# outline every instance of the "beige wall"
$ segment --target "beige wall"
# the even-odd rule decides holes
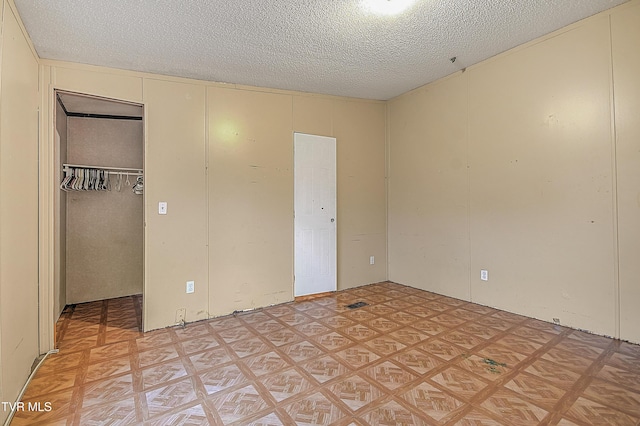
[[[394,281],[466,300],[470,299],[469,272],[468,185],[468,167],[466,113],[467,75],[462,74],[422,88],[390,102],[388,118],[390,137],[389,226],[389,277]]]
[[[386,129],[384,104],[344,100],[334,100],[332,109],[333,135],[337,141],[337,195],[338,257],[338,289],[340,290],[385,280],[387,276],[386,239],[385,136]],[[369,260],[370,256],[375,256],[375,265],[370,265]]]
[[[144,325],[147,330],[175,324],[184,308],[187,322],[292,300],[293,296],[293,133],[297,131],[337,137],[338,200],[338,289],[386,280],[385,146],[385,103],[212,83],[50,61],[42,61],[50,69],[49,90],[59,89],[143,103],[145,107],[145,252]],[[168,202],[168,214],[164,217],[157,214],[158,201]],[[195,280],[195,294],[185,294],[185,284]],[[373,254],[377,264],[368,265]]]
[[[38,354],[38,134],[38,62],[20,26],[12,5],[5,1],[2,6],[0,76],[0,401],[14,401],[30,373],[31,365]],[[0,421],[4,421],[9,412],[0,409]]]
[[[448,78],[389,101],[390,156],[389,223],[390,279],[395,281],[550,321],[559,317],[560,323],[602,334],[640,341],[637,308],[640,298],[637,288],[637,239],[630,236],[640,234],[637,197],[640,160],[638,156],[638,60],[637,47],[639,18],[637,1],[596,16],[477,65]],[[618,307],[618,259],[621,264],[621,290],[624,302]],[[489,281],[480,281],[480,269],[489,270]],[[620,222],[620,257],[618,258],[618,218]],[[612,50],[616,85],[613,93]],[[620,194],[620,216],[616,208],[618,190]],[[613,110],[614,93],[618,110]]]
[[[116,188],[117,176],[111,175],[111,191],[62,191],[66,196],[66,303],[71,304],[143,293],[143,196],[132,193],[132,187],[136,181],[136,176],[129,176],[129,185],[123,176],[120,192]],[[67,117],[67,139],[65,163],[84,165],[96,165],[110,167],[143,168],[144,158],[143,122],[136,120],[123,120],[75,117]]]
[[[386,253],[386,228],[385,133],[386,129],[385,120],[386,109],[382,103],[316,96],[306,94],[293,96],[293,132],[336,137],[337,177],[337,246],[338,290],[350,288],[386,279],[387,270]],[[375,265],[369,265],[369,256],[375,256]]]
[[[337,208],[338,290],[379,281],[386,279],[385,196],[384,165],[385,110],[383,103],[306,95],[230,88],[210,87],[207,93],[209,125],[208,152],[210,314],[216,315],[288,301],[293,299],[293,132],[299,132],[337,137]],[[374,266],[368,263],[372,254],[378,261]]]
[[[621,336],[640,343],[640,262],[638,258],[640,251],[640,66],[640,3],[636,1],[628,7],[615,10],[611,16],[613,59],[613,77],[615,93],[615,134],[617,139],[616,148],[618,215],[620,294],[620,330]]]
[[[205,87],[201,84],[167,81],[157,78],[144,78],[144,97],[146,124],[145,201],[145,251],[144,326],[146,330],[168,326],[177,322],[176,311],[186,309],[186,321],[208,318],[208,294],[210,290],[207,274],[207,227],[205,161]],[[157,215],[159,201],[168,202],[167,215]],[[195,293],[185,294],[186,283],[189,279],[195,281]]]
[[[613,187],[610,93],[610,47],[608,17],[601,16],[562,34],[469,70],[468,110],[470,185],[471,292],[474,301],[546,320],[559,317],[561,323],[612,336],[616,335],[615,318],[615,299]],[[486,284],[479,280],[480,269],[489,269],[490,279]]]
[[[209,270],[210,284],[209,303],[212,315],[221,315],[234,310],[248,309],[293,300],[293,186],[292,95],[210,87],[207,93],[209,109],[209,174],[208,178],[209,198]]]

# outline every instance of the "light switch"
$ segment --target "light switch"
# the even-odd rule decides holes
[[[158,214],[162,215],[166,215],[167,213],[167,202],[159,202],[158,205]]]

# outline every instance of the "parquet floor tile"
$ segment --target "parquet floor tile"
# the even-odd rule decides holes
[[[328,398],[320,392],[309,395],[305,398],[290,404],[283,407],[283,410],[292,418],[296,425],[329,425],[335,423],[346,416],[347,412],[341,407]]]
[[[286,399],[291,398],[312,388],[313,384],[303,377],[298,371],[292,368],[273,374],[261,381],[262,384],[276,401],[280,402]]]
[[[451,366],[430,378],[432,381],[438,384],[443,388],[447,389],[453,394],[458,395],[461,399],[470,400],[488,386],[488,382],[483,380],[479,377],[466,370],[453,366]]]
[[[385,425],[420,426],[433,424],[423,417],[418,413],[411,411],[398,403],[398,402],[392,400],[372,409],[364,415],[364,420],[371,425]]]
[[[366,380],[362,377],[358,375],[354,375],[346,378],[336,383],[329,387],[329,391],[337,397],[353,411],[357,411],[369,405],[381,397],[385,395],[385,391],[379,387]]]
[[[439,421],[448,416],[453,415],[455,411],[465,405],[462,401],[428,383],[420,383],[404,393],[402,396],[407,402],[428,416]]]
[[[21,401],[35,408],[50,404],[51,409],[17,411],[11,425],[142,425],[146,426],[201,425],[447,425],[546,425],[583,426],[591,424],[640,425],[640,346],[603,337],[390,282],[382,282],[309,299],[145,333],[141,333],[141,295],[68,306],[56,325],[59,353],[47,356],[29,384]],[[369,304],[353,310],[346,306],[359,301]]]

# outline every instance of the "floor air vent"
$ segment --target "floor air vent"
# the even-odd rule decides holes
[[[364,306],[368,306],[368,304],[366,302],[360,301],[349,305],[347,305],[347,308],[352,309],[360,308]]]

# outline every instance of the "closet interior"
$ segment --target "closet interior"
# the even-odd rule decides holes
[[[59,213],[55,228],[57,249],[55,262],[58,268],[55,278],[55,298],[59,315],[66,305],[143,294],[144,248],[143,204],[144,192],[144,126],[142,105],[66,92],[56,91],[55,133],[58,165],[55,178],[59,188],[55,202]]]

